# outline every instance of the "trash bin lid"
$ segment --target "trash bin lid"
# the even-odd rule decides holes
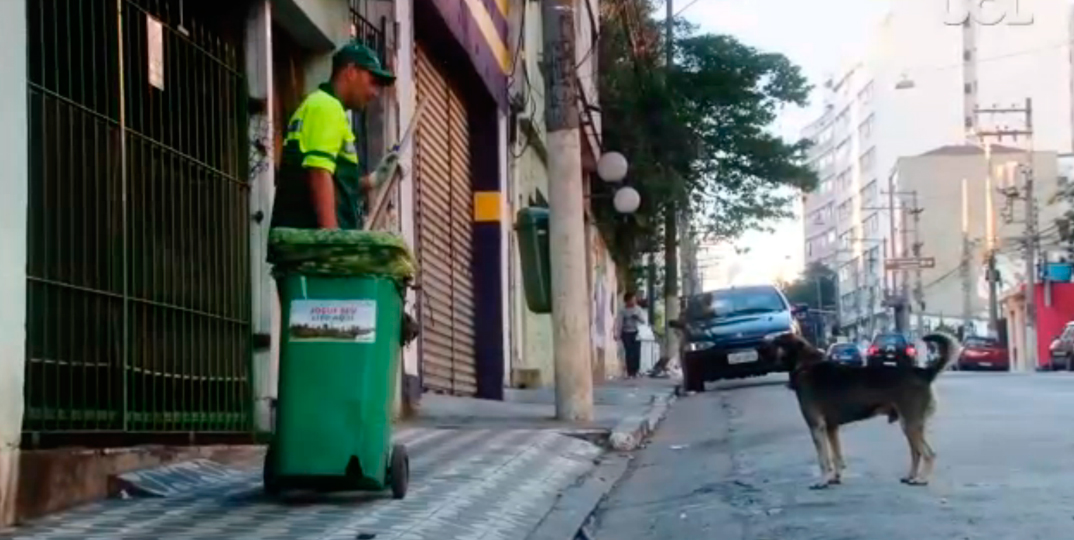
[[[273,271],[276,275],[299,273],[307,275],[340,276],[378,275],[388,277],[401,282],[410,282],[416,275],[417,262],[403,239],[391,233],[379,231],[273,228],[269,232],[268,261],[274,266]]]

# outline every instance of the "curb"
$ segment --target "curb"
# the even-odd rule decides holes
[[[182,462],[120,474],[111,478],[114,486],[122,498],[135,497],[170,497],[244,478],[249,475],[244,471],[206,459],[195,459],[196,460]]]
[[[526,540],[575,540],[581,534],[583,538],[588,538],[583,530],[599,504],[626,473],[631,457],[619,454],[606,454],[594,469],[577,484],[562,493],[553,506],[537,526],[526,536]]]
[[[543,519],[526,538],[526,540],[573,540],[590,538],[586,528],[598,506],[626,473],[632,457],[622,453],[637,449],[656,429],[677,397],[673,391],[665,395],[655,397],[646,414],[624,418],[612,431],[609,442],[614,451],[606,453],[594,469],[574,486],[563,492]]]
[[[620,421],[612,431],[609,440],[611,448],[621,452],[636,450],[648,436],[653,433],[667,412],[670,405],[675,399],[675,393],[671,392],[664,396],[655,398],[647,413],[643,415],[627,417]]]

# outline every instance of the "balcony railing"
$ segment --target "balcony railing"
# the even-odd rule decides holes
[[[387,18],[381,17],[379,21],[379,25],[372,22],[363,15],[363,11],[358,4],[362,2],[352,1],[351,6],[351,37],[365,44],[375,51],[382,64],[387,66],[386,45],[386,30]]]

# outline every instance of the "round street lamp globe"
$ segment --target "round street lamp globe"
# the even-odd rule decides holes
[[[618,189],[614,195],[613,202],[615,210],[621,214],[632,214],[638,210],[640,206],[640,195],[638,191],[632,187],[627,186]]]
[[[625,157],[619,152],[609,152],[602,155],[598,161],[597,166],[597,172],[599,177],[606,182],[613,183],[619,183],[626,177],[628,170],[628,163]]]

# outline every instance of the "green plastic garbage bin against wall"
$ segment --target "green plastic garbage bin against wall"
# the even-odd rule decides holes
[[[549,238],[549,209],[540,207],[528,207],[520,210],[517,215],[516,227],[525,295],[529,309],[537,314],[547,314],[552,312],[551,278],[551,268]]]
[[[391,487],[394,497],[404,498],[409,477],[409,464],[404,446],[391,446],[391,408],[398,384],[399,356],[403,301],[398,283],[385,277],[334,277],[294,274],[277,277],[282,315],[276,433],[266,458],[264,480],[266,492],[277,493],[284,489],[332,489],[383,490]]]

